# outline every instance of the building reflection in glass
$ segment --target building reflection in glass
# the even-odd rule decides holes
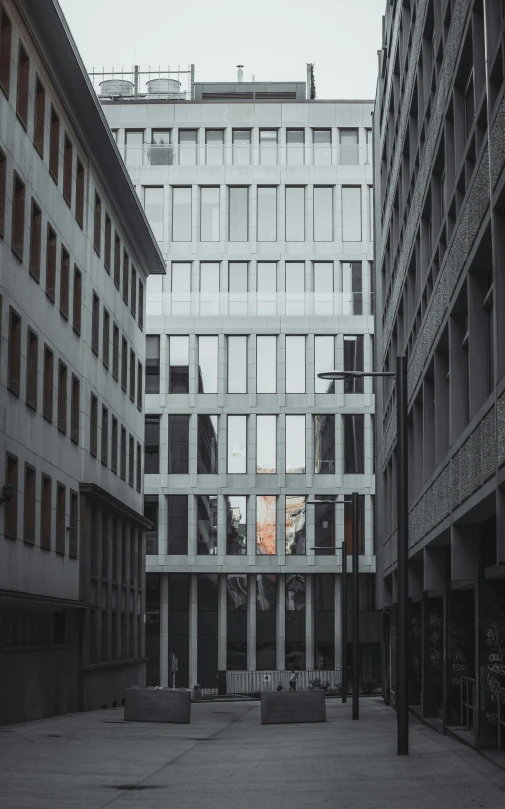
[[[247,500],[246,496],[225,495],[226,517],[226,538],[227,546],[226,553],[229,555],[245,555],[247,552]]]
[[[327,503],[315,504],[315,547],[316,545],[315,555],[333,555],[335,552],[335,506]],[[335,500],[334,496],[322,495],[316,495],[314,499],[329,500]]]
[[[197,500],[197,554],[202,555],[217,555],[217,496],[198,495]]]
[[[304,415],[288,415],[286,418],[286,426],[285,430],[286,436],[286,474],[304,474],[306,470],[305,444],[306,438],[305,433],[306,421]]]
[[[314,472],[317,474],[335,474],[335,416],[332,414],[314,415],[314,459],[315,465]]]
[[[276,503],[277,499],[275,495],[262,495],[256,497],[256,553],[260,555],[275,555],[276,551]]]
[[[227,575],[227,670],[247,670],[247,575],[234,575]]]
[[[256,419],[256,474],[272,474],[276,473],[276,437],[277,417],[274,415],[258,415]]]
[[[306,520],[305,516],[306,508],[306,497],[297,495],[286,496],[285,511],[286,511],[285,520],[286,531],[285,540],[285,544],[286,555],[302,555],[306,553]]]
[[[306,646],[305,642],[306,630],[306,578],[304,574],[286,574],[285,605],[285,666],[286,670],[305,669],[306,663]]]
[[[218,336],[198,336],[198,393],[217,393],[218,387]]]
[[[199,474],[217,474],[218,470],[218,441],[217,437],[218,421],[217,415],[198,415],[198,462],[197,469]]]
[[[277,591],[277,576],[270,574],[258,574],[256,578],[256,670],[273,670],[277,669],[276,660],[276,621]]]
[[[189,393],[189,336],[171,336],[169,343],[169,360],[170,364],[169,369],[169,393]]]
[[[318,378],[319,373],[333,369],[335,366],[335,340],[334,336],[329,336],[315,336],[314,341],[314,356],[315,366],[314,370],[315,378],[315,393],[334,393],[335,389],[335,384],[334,380],[326,380]]]

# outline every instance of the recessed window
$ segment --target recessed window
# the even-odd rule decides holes
[[[102,405],[102,419],[101,442],[101,463],[106,467],[108,463],[108,424],[109,420],[108,409]]]
[[[179,129],[179,165],[196,165],[197,161],[197,130],[183,130]]]
[[[187,555],[188,551],[188,495],[167,495],[168,512],[167,551],[169,555],[174,554]]]
[[[21,262],[23,260],[25,227],[25,186],[16,172],[14,172],[13,187],[12,229],[12,237],[11,246],[13,251]]]
[[[6,173],[7,163],[5,154],[0,150],[0,235],[3,239],[4,234],[5,220],[6,190]]]
[[[216,495],[197,495],[197,555],[213,555],[217,554],[218,517],[218,499]],[[199,598],[203,595],[201,587],[203,576],[199,576]],[[203,609],[200,600],[199,608]]]
[[[44,153],[45,125],[45,89],[37,75],[36,79],[34,109],[34,145],[42,158]]]
[[[41,210],[32,198],[31,220],[30,241],[30,247],[29,270],[31,275],[38,281],[40,280],[41,246],[42,230],[41,231],[42,219]]]
[[[229,336],[227,341],[228,343],[228,393],[247,393],[247,370],[248,366],[247,359],[247,336]]]
[[[333,315],[334,311],[334,267],[333,262],[322,262],[318,261],[313,263],[314,285],[314,314],[319,315]]]
[[[159,335],[146,335],[146,378],[145,382],[146,388],[146,393],[159,393],[160,387],[160,339]]]
[[[121,248],[119,235],[115,231],[114,252],[114,283],[119,290],[120,282],[120,276],[121,254]]]
[[[364,414],[343,414],[344,448],[344,474],[364,474]]]
[[[144,209],[145,213],[154,235],[155,239],[159,242],[163,242],[164,236],[164,187],[144,187]]]
[[[285,472],[288,474],[304,474],[306,470],[305,434],[306,428],[306,421],[304,415],[288,415],[286,418],[285,439],[286,443],[286,465]]]
[[[104,307],[103,314],[103,329],[102,360],[104,365],[108,370],[109,366],[109,358],[110,336],[110,316],[107,310]]]
[[[115,380],[118,381],[119,369],[119,328],[115,323],[113,326],[113,359],[112,374]]]
[[[220,239],[220,187],[202,187],[200,190],[201,199],[200,200],[200,240],[203,242],[218,242]]]
[[[158,474],[160,470],[159,467],[160,441],[160,415],[147,415],[145,418],[145,468],[144,470],[146,474]]]
[[[229,189],[229,241],[234,242],[248,241],[248,220],[249,212],[248,208],[249,188],[245,186],[240,187],[232,185]]]
[[[94,215],[94,247],[96,252],[100,255],[101,245],[102,212],[102,203],[100,197],[95,192]]]
[[[217,393],[218,389],[218,336],[199,335],[198,340],[198,393]]]
[[[258,415],[256,418],[256,474],[275,474],[277,465],[277,443],[276,439],[277,423],[277,415]]]
[[[0,86],[8,98],[9,97],[10,87],[11,53],[12,39],[12,24],[3,7],[0,5]]]
[[[222,165],[224,156],[224,130],[215,130],[207,129],[205,132],[206,154],[206,165]]]
[[[172,241],[177,242],[190,242],[192,239],[192,191],[191,187],[173,187],[172,192]]]
[[[123,252],[123,299],[127,306],[128,305],[129,283],[129,258],[128,254],[125,249]]]
[[[29,87],[29,81],[30,61],[27,53],[24,47],[19,42],[17,89],[16,108],[16,112],[25,129],[27,128]]]
[[[169,414],[168,419],[168,474],[189,474],[189,416],[185,414]]]
[[[134,475],[135,453],[135,445],[134,438],[131,433],[129,436],[129,484],[132,488],[134,485]]]
[[[112,236],[112,227],[110,218],[106,212],[105,214],[105,223],[104,246],[104,266],[107,272],[110,274],[111,262],[111,252],[112,246],[111,242]]]
[[[78,544],[78,494],[72,490],[70,493],[69,539],[69,556],[73,558],[77,558]]]
[[[6,455],[6,463],[5,478],[6,484],[12,486],[14,490],[14,496],[4,504],[4,530],[5,536],[13,539],[17,539],[18,519],[18,458],[8,453]]]
[[[73,299],[73,328],[76,333],[80,335],[81,329],[81,316],[82,294],[82,275],[79,269],[74,264],[74,276]]]
[[[120,475],[123,480],[126,480],[126,443],[127,435],[125,427],[121,426],[121,444],[120,451],[121,455],[120,460]]]
[[[274,335],[258,335],[256,339],[256,393],[276,393],[277,358],[276,353],[277,337]]]
[[[286,393],[305,393],[306,387],[305,336],[286,336]]]
[[[43,474],[41,477],[41,520],[40,547],[46,550],[50,550],[51,546],[52,500],[52,482],[51,478]]]
[[[27,340],[27,366],[26,389],[26,403],[35,410],[37,409],[38,373],[38,336],[30,329],[28,329]]]
[[[287,186],[285,189],[285,238],[286,242],[305,241],[305,188],[302,186]]]
[[[218,474],[218,415],[198,415],[198,437],[197,472],[200,474]]]
[[[306,496],[294,495],[285,496],[285,551],[286,555],[304,555],[306,552],[306,530],[305,526],[306,500]]]
[[[227,471],[231,474],[245,474],[247,471],[247,416],[230,416],[227,417]]]
[[[340,129],[340,165],[359,165],[359,160],[358,129]]]
[[[69,300],[70,268],[70,256],[67,250],[62,245],[61,252],[60,286],[60,311],[63,317],[68,321],[69,311]]]
[[[78,157],[77,159],[76,180],[76,201],[75,216],[77,221],[81,228],[83,227],[84,213],[84,196],[85,188],[84,167]]]
[[[272,242],[277,240],[277,188],[274,186],[258,186],[257,191],[257,240],[263,242]]]
[[[342,189],[342,238],[344,242],[360,242],[362,238],[361,198],[361,187],[344,186]]]
[[[251,159],[251,130],[233,130],[232,134],[233,152],[233,165],[250,165]]]
[[[9,334],[8,357],[8,389],[18,397],[20,394],[20,378],[21,356],[21,318],[14,309],[10,308],[9,313]]]
[[[23,536],[24,542],[31,544],[35,544],[35,520],[36,498],[36,470],[31,466],[25,463],[24,507],[24,517]]]
[[[144,320],[144,287],[143,283],[139,280],[139,288],[138,293],[139,291],[138,306],[138,324],[140,329],[143,330]]]
[[[135,399],[135,381],[136,361],[134,349],[130,349],[130,374],[129,395],[131,400],[134,401]]]
[[[335,365],[335,340],[334,336],[328,335],[316,336],[314,338],[314,365],[315,387],[315,393],[334,393],[335,389],[335,382],[332,380],[325,380],[318,377],[319,373],[333,369]]]
[[[76,376],[72,375],[71,404],[71,431],[70,436],[72,441],[77,444],[79,443],[80,415],[80,381]]]
[[[358,371],[362,372],[364,369],[364,335],[344,335],[344,371]],[[364,378],[346,378],[344,381],[344,393],[364,393]]]
[[[260,165],[277,165],[277,155],[278,131],[274,129],[260,129],[259,134],[260,156]]]
[[[144,130],[131,130],[125,132],[125,164],[130,167],[137,166],[141,166],[143,163],[143,154]]]
[[[59,360],[58,379],[58,430],[64,434],[66,434],[67,424],[67,367]]]
[[[118,422],[116,417],[112,416],[111,443],[111,471],[115,474],[117,474],[118,446]]]
[[[313,161],[314,165],[331,165],[332,161],[331,148],[331,129],[313,129]]]
[[[71,141],[65,132],[64,141],[64,154],[63,177],[63,195],[65,200],[69,206],[71,205],[72,189],[73,156],[73,146]]]
[[[53,414],[53,384],[54,362],[54,354],[46,345],[44,348],[44,364],[43,387],[43,417],[50,422],[52,422]]]
[[[137,273],[135,269],[132,264],[130,287],[130,308],[132,316],[136,319],[137,293]]]
[[[275,495],[261,495],[256,497],[256,555],[276,555],[276,511],[277,499]]]
[[[91,394],[90,403],[90,453],[93,457],[97,457],[97,447],[98,425],[98,402],[97,397]]]
[[[137,441],[137,450],[136,473],[136,488],[138,492],[141,492],[142,474],[142,453],[141,444]]]
[[[335,474],[335,418],[334,414],[314,415],[314,470],[315,474]]]
[[[137,407],[141,412],[142,408],[143,381],[143,368],[142,363],[138,360],[137,371]]]
[[[246,555],[247,551],[247,496],[226,495],[225,499],[226,519],[226,555]],[[228,609],[247,611],[247,576],[234,576],[228,576]],[[232,578],[237,588],[231,586]]]
[[[92,336],[91,347],[93,352],[98,356],[99,350],[99,315],[100,307],[99,298],[97,294],[93,291],[92,310]]]
[[[289,165],[304,165],[304,151],[305,133],[303,129],[286,129],[286,163]]]
[[[333,187],[329,186],[314,186],[314,241],[324,241],[328,242],[333,241]]]
[[[122,341],[121,368],[121,386],[125,393],[127,390],[127,376],[128,354],[128,350],[127,341],[123,336]]]
[[[46,260],[46,294],[54,304],[55,299],[56,281],[56,258],[57,244],[55,231],[48,224],[47,231]]]
[[[169,393],[189,393],[189,336],[171,336],[169,339]]]
[[[59,149],[60,127],[60,119],[53,106],[51,105],[50,145],[49,164],[50,173],[56,183],[58,183],[59,169]]]
[[[55,549],[58,554],[64,555],[65,551],[66,535],[65,514],[66,502],[66,490],[64,485],[60,483],[57,483],[56,492],[56,524]]]

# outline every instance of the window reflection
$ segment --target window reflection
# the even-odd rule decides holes
[[[288,165],[304,165],[304,139],[305,133],[303,129],[286,129],[286,161]]]
[[[359,164],[358,129],[340,129],[340,165],[355,165]]]
[[[227,575],[227,609],[230,611],[247,611],[247,575],[235,574]]]
[[[358,242],[362,240],[361,205],[361,187],[344,187],[342,189],[342,234],[343,241]]]
[[[317,474],[335,474],[335,416],[332,414],[314,415],[314,455],[315,467],[314,472]]]
[[[257,576],[256,593],[256,670],[274,670],[276,666],[276,623],[277,617],[276,613],[277,599],[277,576],[268,574],[259,574]]]
[[[197,161],[197,130],[179,130],[179,165],[196,165]]]
[[[276,433],[277,417],[274,415],[258,415],[256,419],[256,474],[272,474],[276,473],[276,454],[277,450],[276,443]]]
[[[364,339],[363,335],[353,335],[355,336],[344,335],[344,371],[364,371],[363,341]],[[344,393],[364,393],[364,378],[348,378],[344,380]]]
[[[247,555],[247,496],[226,495],[225,497],[226,519],[226,553],[229,555]],[[245,595],[247,590],[247,586],[245,586]]]
[[[188,499],[187,495],[167,495],[168,516],[167,535],[167,554],[179,554],[186,555],[188,551]]]
[[[228,393],[247,393],[247,336],[230,336],[227,341],[228,343]]]
[[[304,555],[306,552],[306,521],[305,517],[306,507],[306,496],[289,495],[285,499],[285,526],[286,530],[285,539],[285,549],[286,555]]]
[[[233,142],[233,165],[250,165],[250,154],[251,134],[251,130],[233,130],[232,138]]]
[[[206,165],[223,165],[224,141],[224,130],[211,130],[207,129],[205,133],[206,141]]]
[[[333,241],[333,187],[316,187],[314,189],[314,241]]]
[[[364,414],[343,414],[344,442],[344,474],[364,474]]]
[[[344,498],[345,502],[344,507],[344,539],[348,556],[352,554],[352,501],[351,496],[347,495]],[[360,555],[364,554],[365,518],[365,495],[358,495],[358,551]]]
[[[296,186],[286,186],[285,190],[286,194],[285,203],[285,239],[287,242],[292,241],[305,241],[305,187]]]
[[[335,506],[327,503],[320,503],[315,505],[315,547],[316,545],[315,555],[333,555],[335,552]],[[334,496],[322,495],[316,495],[315,500],[335,500]]]
[[[296,336],[290,335],[286,337],[286,393],[305,393],[306,386],[305,357],[305,336]]]
[[[197,498],[197,555],[217,555],[217,522],[218,518],[217,511],[217,496],[198,495]]]
[[[331,129],[313,129],[313,161],[314,165],[329,165],[332,163],[331,152]]]
[[[172,315],[182,316],[190,314],[191,269],[192,266],[190,262],[172,262]]]
[[[286,474],[304,474],[306,470],[305,466],[306,462],[305,449],[305,415],[287,415],[286,420]]]
[[[262,495],[256,497],[256,553],[260,555],[276,555],[276,495]]]
[[[355,262],[344,262],[342,267],[343,285],[344,297],[343,301],[344,305],[343,313],[359,315],[363,314],[362,273],[362,262],[359,261]]]
[[[276,393],[276,383],[277,361],[276,350],[277,338],[275,335],[269,336],[258,335],[256,341],[256,381],[257,383],[256,387],[257,393]]]
[[[305,611],[306,607],[306,578],[305,574],[300,574],[286,574],[285,601],[285,607],[287,612],[300,611]]]
[[[334,312],[334,271],[333,262],[314,262],[313,266],[314,274],[314,313],[317,315],[332,315]]]
[[[275,612],[277,603],[277,576],[274,574],[257,574],[256,581],[257,585],[256,594],[256,608],[258,612]]]
[[[200,265],[200,315],[215,315],[219,314],[220,269],[220,264],[217,262],[202,262]]]
[[[249,187],[243,187],[231,186],[229,189],[229,241],[248,241],[248,201]]]
[[[125,132],[125,142],[126,146],[125,151],[125,161],[127,166],[141,166],[143,163],[143,148],[144,130],[133,130]]]
[[[248,271],[248,266],[247,262],[229,262],[228,268],[229,278],[228,277],[229,285],[229,314],[247,314]]]
[[[200,224],[200,240],[203,242],[217,242],[220,238],[220,191],[219,187],[202,187],[200,190],[201,195]]]
[[[264,242],[276,241],[277,237],[277,187],[266,187],[258,186],[257,191],[257,240]]]
[[[198,415],[198,457],[197,470],[199,474],[217,474],[218,470],[218,415]]]
[[[169,393],[189,393],[189,336],[171,336],[169,339]]]
[[[315,388],[315,393],[333,393],[335,389],[335,384],[334,380],[326,380],[318,378],[318,374],[329,370],[333,370],[335,366],[335,357],[334,336],[325,336],[315,336],[314,341],[314,358]]]
[[[245,474],[247,470],[247,416],[227,416],[227,423],[228,451],[228,473],[235,474]]]
[[[278,135],[277,130],[260,129],[259,133],[260,155],[260,165],[277,165],[277,147]]]
[[[164,238],[164,206],[163,195],[164,191],[163,187],[144,187],[144,207],[145,213],[154,235],[158,242],[162,242]]]
[[[258,262],[257,267],[257,315],[276,315],[277,271],[277,264],[274,262]]]
[[[188,474],[189,470],[189,415],[183,414],[169,414],[168,419],[168,474]]]
[[[217,393],[218,389],[218,336],[204,336],[200,335],[198,338],[198,393]]]
[[[191,187],[173,187],[172,192],[172,241],[177,242],[190,242],[192,239],[192,191]]]

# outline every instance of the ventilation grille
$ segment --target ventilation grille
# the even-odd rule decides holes
[[[253,100],[254,96],[253,92],[233,93],[222,93],[202,92],[202,100],[215,101],[228,100]]]
[[[283,100],[287,101],[292,100],[296,100],[296,91],[290,92],[285,91],[275,92],[263,92],[257,91],[255,94],[256,100]]]

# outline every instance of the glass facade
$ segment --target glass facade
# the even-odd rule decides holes
[[[145,213],[154,235],[158,242],[162,242],[164,238],[164,191],[163,187],[144,187],[144,207]]]
[[[198,338],[198,393],[217,393],[218,389],[218,336],[199,335]]]
[[[229,274],[228,278],[229,298],[229,315],[238,315],[247,314],[248,288],[248,266],[247,262],[229,262],[228,269]]]
[[[200,192],[200,240],[203,242],[216,242],[220,240],[220,191],[219,187],[201,187]]]
[[[319,503],[314,506],[315,512],[315,555],[333,555],[335,552],[336,537],[335,532],[335,510],[336,506],[328,503]],[[335,500],[334,496],[330,495],[316,495],[315,500]]]
[[[200,414],[198,417],[198,443],[197,470],[199,474],[217,474],[218,470],[218,416]]]
[[[171,336],[169,339],[169,393],[189,393],[189,336]]]
[[[273,129],[260,129],[259,133],[260,155],[260,165],[276,165],[278,160],[277,150],[278,138],[278,131]]]
[[[179,129],[179,165],[184,166],[189,166],[196,165],[197,161],[197,130],[183,130]]]
[[[305,393],[306,385],[305,360],[305,336],[300,336],[286,336],[286,393]]]
[[[222,165],[224,156],[224,130],[211,130],[207,129],[205,133],[206,153],[206,165]]]
[[[167,554],[172,555],[176,554],[187,555],[188,549],[188,495],[167,495],[168,522],[167,529]]]
[[[256,670],[276,670],[276,618],[277,596],[277,576],[272,574],[258,574],[256,579]]]
[[[234,574],[227,576],[227,670],[247,670],[247,614],[248,580],[247,575]]]
[[[277,336],[258,335],[256,339],[256,393],[276,393],[277,386],[276,382],[277,366],[277,353],[276,349],[277,343]]]
[[[277,188],[274,186],[258,186],[257,191],[257,241],[272,242],[277,240]]]
[[[277,306],[277,264],[274,262],[257,262],[257,301],[256,303],[258,315],[275,315]]]
[[[233,165],[250,165],[251,159],[251,130],[233,130],[232,136],[233,148]]]
[[[189,474],[189,415],[183,414],[169,414],[168,419],[168,474]]]
[[[179,316],[189,315],[191,303],[190,297],[191,289],[191,271],[192,265],[188,262],[172,262],[172,314]]]
[[[306,440],[306,420],[304,415],[286,415],[285,437],[286,445],[286,461],[285,472],[288,474],[305,474],[306,458],[305,446]]]
[[[344,186],[342,189],[342,238],[344,242],[362,242],[362,225],[361,202],[361,187],[348,187]]]
[[[286,242],[299,242],[305,240],[305,187],[301,186],[287,186],[285,189],[285,238]]]
[[[314,415],[314,470],[315,474],[335,474],[335,418],[334,414],[325,414],[323,415]]]
[[[247,393],[247,336],[230,336],[227,338],[228,348],[228,393]]]
[[[331,129],[313,129],[313,161],[314,165],[331,165],[332,161],[331,144]]]
[[[286,574],[285,585],[285,668],[289,671],[306,669],[306,576],[298,573]]]
[[[286,555],[304,555],[306,552],[306,521],[305,517],[306,507],[306,496],[290,495],[285,497],[285,549]]]
[[[227,419],[227,461],[228,473],[235,474],[245,474],[247,471],[247,416],[228,416]]]
[[[173,187],[172,192],[172,241],[177,242],[190,242],[192,239],[192,191],[191,187]]]
[[[277,416],[273,415],[258,415],[256,418],[256,474],[272,474],[276,473],[277,465],[277,443],[276,439],[277,423]]]
[[[286,262],[285,268],[286,278],[285,285],[286,283],[285,301],[286,315],[303,315],[305,312],[305,262]]]
[[[333,187],[329,186],[314,186],[314,241],[320,242],[323,241],[333,241]]]
[[[210,555],[217,554],[217,533],[218,519],[217,496],[197,495],[197,555]]]
[[[304,153],[305,131],[302,129],[286,129],[286,163],[289,165],[304,165]]]
[[[318,378],[318,374],[335,368],[335,337],[328,335],[321,336],[317,335],[314,338],[314,384],[316,393],[333,393],[335,389],[335,384],[334,380],[326,380]]]
[[[249,213],[249,207],[248,203],[249,193],[249,189],[246,185],[245,187],[229,186],[229,241],[234,242],[248,241],[249,235],[248,219]]]
[[[202,262],[200,265],[200,315],[215,315],[219,314],[220,269],[220,264],[217,262]]]
[[[275,495],[261,495],[256,497],[256,553],[259,555],[276,555],[276,523],[277,499]]]
[[[226,551],[227,555],[246,555],[247,551],[247,497],[240,495],[227,495],[225,498],[226,522]]]

